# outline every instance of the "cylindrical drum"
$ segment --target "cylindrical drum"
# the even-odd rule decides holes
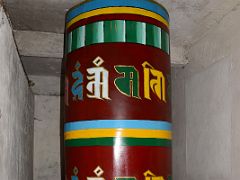
[[[65,54],[66,62],[65,85],[65,125],[64,125],[66,180],[167,180],[171,180],[171,109],[170,86],[170,60],[169,37],[169,16],[165,8],[156,2],[149,0],[89,0],[78,5],[69,10],[66,16],[66,43]]]

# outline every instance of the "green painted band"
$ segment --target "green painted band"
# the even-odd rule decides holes
[[[94,138],[92,139],[82,139],[66,140],[65,142],[65,146],[70,147],[93,146],[156,146],[167,147],[171,147],[171,140],[163,139],[142,138]]]
[[[170,53],[169,43],[170,39],[168,33],[159,27],[154,25],[143,22],[130,21],[122,20],[112,20],[110,21],[102,21],[96,22],[79,27],[75,29],[67,35],[67,53],[71,53],[73,51],[86,46],[94,44],[103,43],[125,42],[141,44],[151,46],[158,48],[162,50],[168,54]]]

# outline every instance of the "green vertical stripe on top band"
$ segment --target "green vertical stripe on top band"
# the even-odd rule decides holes
[[[67,42],[66,40],[67,45],[66,52],[69,53],[75,50],[88,45],[100,43],[115,42],[129,42],[147,45],[155,47],[163,50],[168,54],[170,53],[169,34],[159,27],[154,25],[142,22],[129,21],[121,20],[110,20],[106,21],[101,21],[93,23],[83,26],[81,26],[75,29],[67,35]]]
[[[167,147],[171,147],[171,140],[163,139],[145,138],[93,138],[89,139],[79,139],[65,140],[65,146],[71,147],[88,146],[156,146]]]
[[[129,42],[142,44],[146,44],[146,23],[140,22],[130,21],[126,21],[126,42]]]
[[[165,32],[167,37],[167,46],[166,44],[167,48],[166,46],[167,50],[167,53],[170,54],[170,38],[169,34]]]
[[[80,48],[84,46],[85,46],[85,26],[80,26],[82,27],[79,27],[76,29],[72,31],[72,51]]]
[[[146,32],[147,40],[146,44],[152,46],[159,48],[163,47],[162,46],[162,39],[161,28],[160,28],[156,26],[151,24],[147,24],[146,28],[147,34]]]
[[[111,21],[105,21],[104,24],[104,42],[125,42],[125,21],[123,20],[113,20]]]
[[[169,47],[169,37],[168,33],[162,30],[161,35],[162,33],[162,50],[169,54],[169,50],[170,52]]]
[[[77,49],[78,35],[78,28],[72,31],[72,46],[71,47],[72,51],[76,49]]]
[[[86,25],[85,40],[86,45],[89,45],[97,43],[103,43],[104,41],[104,32],[103,21],[99,21],[101,22],[97,22]]]
[[[137,29],[136,33],[137,37],[137,43],[144,44],[146,44],[146,23],[141,22],[137,22],[136,24],[137,28],[136,31]]]

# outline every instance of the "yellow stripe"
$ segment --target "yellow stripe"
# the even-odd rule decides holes
[[[107,8],[103,8],[90,11],[79,15],[74,18],[69,22],[67,24],[67,28],[68,28],[75,23],[80,20],[94,16],[99,15],[114,14],[118,14],[125,13],[130,14],[143,15],[149,17],[150,17],[159,21],[166,25],[168,28],[169,26],[169,25],[168,21],[163,18],[163,17],[158,14],[144,9],[129,7],[109,7]]]
[[[155,130],[135,129],[90,129],[88,130],[81,130],[71,131],[67,132],[64,134],[65,140],[75,139],[86,138],[97,138],[116,137],[120,137],[139,138],[153,138],[170,139],[168,140],[172,139],[172,135],[171,131],[161,130]]]

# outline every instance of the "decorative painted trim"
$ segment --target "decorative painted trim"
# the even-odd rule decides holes
[[[68,33],[72,31],[76,28],[80,26],[83,26],[92,23],[100,21],[104,21],[119,20],[131,21],[142,22],[152,24],[157,26],[163,29],[167,32],[169,33],[169,30],[167,26],[161,22],[157,20],[150,17],[140,15],[128,14],[124,13],[126,14],[110,14],[94,16],[89,18],[84,19],[75,23],[67,29],[66,30],[67,34]]]
[[[158,14],[168,21],[169,21],[169,16],[167,11],[162,5],[152,1],[146,0],[136,0],[132,1],[120,0],[92,0],[82,3],[81,3],[78,5],[69,10],[66,16],[66,21],[69,22],[74,18],[81,14],[97,9],[101,8],[112,7],[122,7],[122,6],[139,8],[146,9],[146,10],[154,12]]]
[[[171,131],[161,130],[155,130],[135,129],[124,129],[120,128],[118,129],[92,129],[80,130],[65,132],[64,134],[64,138],[65,140],[78,139],[98,138],[112,138],[116,137],[123,138],[147,138],[166,139],[172,139],[172,136]]]
[[[167,147],[171,147],[171,140],[164,139],[160,139],[144,138],[146,139],[138,138],[96,138],[94,139],[79,139],[69,140],[65,141],[65,146],[69,147],[73,147],[92,146],[154,146]]]
[[[121,20],[112,20],[108,21],[102,21],[96,22],[79,27],[68,33],[67,38],[67,53],[71,53],[73,51],[88,45],[96,44],[101,43],[124,42],[134,43],[152,46],[161,49],[168,54],[170,53],[169,42],[169,34],[165,31],[159,27],[154,25],[142,22],[131,21]]]
[[[64,132],[87,129],[103,129],[101,128],[108,129],[118,128],[137,129],[142,129],[161,130],[165,130],[170,131],[172,130],[172,126],[170,122],[162,121],[142,120],[93,120],[89,121],[81,121],[65,123],[64,128]]]
[[[145,16],[150,17],[159,21],[166,25],[168,28],[169,26],[169,22],[161,16],[160,15],[150,11],[144,9],[128,7],[107,7],[109,8],[104,8],[98,9],[81,14],[72,19],[71,21],[67,22],[66,27],[67,29],[72,25],[77,22],[83,19],[88,18],[99,15],[114,14],[132,14]]]

